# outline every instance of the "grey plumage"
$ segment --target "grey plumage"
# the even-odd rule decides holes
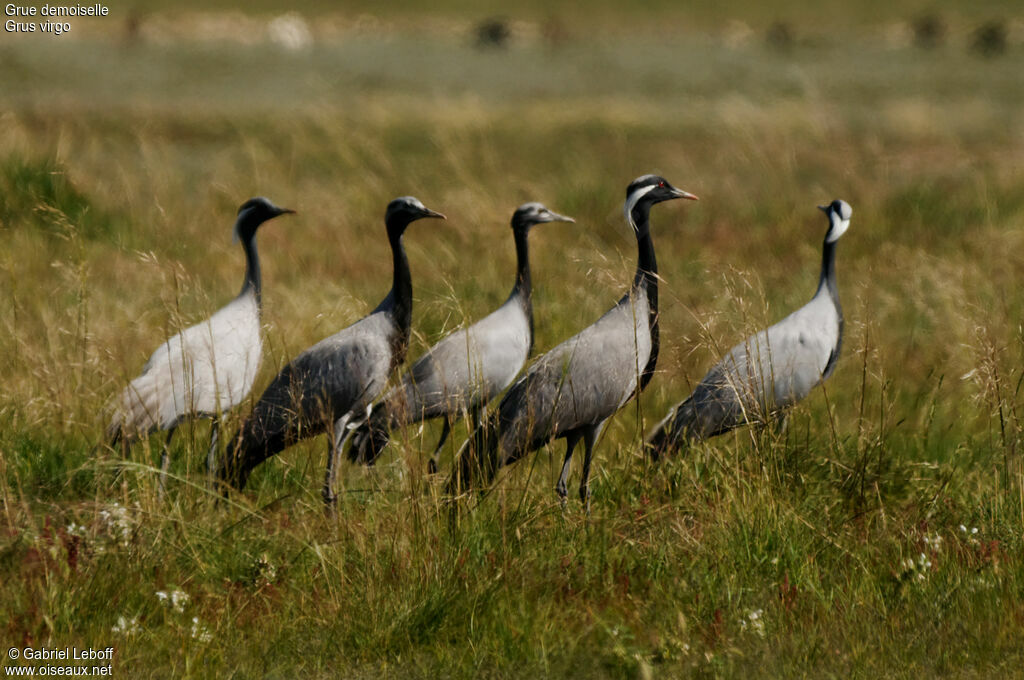
[[[307,349],[282,370],[265,390],[227,452],[218,473],[220,480],[242,489],[252,469],[266,459],[300,440],[327,431],[331,434],[323,495],[326,502],[335,501],[334,487],[338,460],[350,423],[359,420],[383,389],[393,369],[404,360],[409,338],[412,307],[412,287],[407,258],[401,240],[406,227],[413,221],[428,217],[444,219],[442,215],[426,208],[413,196],[392,200],[387,209],[385,220],[393,257],[393,287],[373,312],[363,319]]]
[[[592,325],[540,357],[502,399],[495,418],[479,429],[463,449],[448,488],[457,494],[478,474],[489,483],[502,465],[508,465],[556,438],[566,438],[567,451],[556,491],[563,500],[567,496],[566,481],[573,451],[580,439],[584,440],[585,452],[579,497],[586,503],[589,498],[589,474],[594,444],[607,419],[632,397],[644,389],[652,377],[658,354],[658,328],[657,265],[650,232],[649,212],[652,205],[669,199],[697,197],[675,188],[662,178],[648,174],[635,180],[628,187],[624,215],[637,234],[638,264],[632,287],[613,308]]]
[[[367,421],[354,432],[348,454],[351,461],[373,464],[388,442],[389,431],[413,423],[438,417],[445,418],[441,437],[429,462],[431,473],[437,470],[437,457],[450,431],[452,422],[460,413],[469,412],[473,417],[474,427],[479,421],[483,407],[508,386],[520,371],[533,346],[532,284],[529,265],[528,234],[533,225],[555,221],[574,222],[571,218],[554,213],[541,204],[533,202],[524,204],[514,212],[511,222],[517,254],[516,282],[508,298],[502,306],[476,323],[447,336],[428,350],[404,376],[401,384],[389,391]]]
[[[240,207],[234,229],[235,238],[242,242],[247,262],[245,279],[239,295],[209,318],[170,338],[155,351],[141,372],[112,403],[107,437],[112,445],[121,440],[126,448],[134,441],[157,430],[168,430],[160,465],[165,475],[169,460],[167,447],[175,429],[182,420],[191,417],[214,418],[210,455],[215,451],[218,425],[217,417],[240,403],[250,392],[262,358],[261,309],[261,277],[255,238],[257,228],[267,220],[294,211],[277,207],[266,198],[252,198]],[[208,456],[208,467],[212,467],[212,459]]]
[[[806,397],[813,388],[831,375],[840,351],[844,323],[835,276],[835,244],[848,227],[852,211],[845,201],[837,200],[821,208],[826,214],[830,223],[823,247],[822,265],[817,292],[807,304],[774,325],[753,335],[734,347],[701,381],[688,399],[673,408],[648,437],[649,452],[655,459],[676,449],[685,441],[706,439],[748,423],[762,423],[781,416],[786,409]]]

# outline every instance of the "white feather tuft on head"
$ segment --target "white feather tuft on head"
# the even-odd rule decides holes
[[[624,212],[626,221],[633,227],[634,231],[638,230],[637,226],[634,222],[632,216],[632,211],[639,202],[641,198],[651,191],[656,188],[656,185],[652,184],[636,189],[633,193],[628,196],[624,206]]]
[[[852,215],[852,210],[849,205],[843,201],[837,201],[828,207],[824,208],[830,220],[830,228],[826,238],[826,242],[833,243],[839,239],[849,228]]]

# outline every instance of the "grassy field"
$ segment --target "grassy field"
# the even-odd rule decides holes
[[[599,3],[577,23],[568,4],[525,2],[506,49],[475,48],[471,27],[494,11],[451,0],[431,14],[401,2],[372,16],[376,3],[355,3],[347,15],[310,3],[312,45],[292,51],[263,39],[267,15],[203,14],[203,6],[146,10],[130,31],[122,14],[54,39],[0,35],[0,601],[1,647],[114,647],[114,677],[727,677],[1024,677],[1024,242],[1024,17],[1013,3],[824,3],[811,15],[725,3],[695,8],[690,23],[675,3],[652,3],[632,13],[620,3]],[[702,200],[656,207],[651,218],[662,283],[662,352],[655,381],[608,425],[595,456],[593,511],[558,506],[553,489],[563,453],[561,442],[506,471],[494,493],[452,525],[439,480],[423,472],[439,426],[404,431],[374,470],[344,467],[338,517],[326,517],[319,496],[326,446],[322,437],[295,447],[256,470],[245,495],[220,503],[204,486],[205,422],[179,430],[168,496],[158,498],[155,469],[161,438],[135,446],[128,463],[102,444],[105,406],[165,337],[226,303],[241,284],[244,257],[229,235],[236,208],[259,193],[300,212],[261,231],[267,344],[256,393],[297,352],[372,310],[391,282],[382,211],[392,197],[413,193],[450,221],[414,224],[406,238],[415,289],[413,357],[450,330],[493,310],[512,286],[514,255],[507,221],[517,204],[536,199],[578,222],[540,227],[531,235],[539,353],[591,323],[623,293],[635,266],[635,245],[620,211],[629,180],[656,171]],[[738,430],[655,467],[641,455],[642,435],[734,342],[807,301],[816,286],[825,221],[815,205],[845,198],[855,213],[838,251],[839,285],[848,324],[835,376],[794,411],[784,434]],[[1008,20],[1006,53],[988,58],[969,50],[977,24],[998,16]],[[947,22],[946,40],[932,50],[915,47],[909,22],[927,10]],[[765,39],[774,21],[788,21],[792,44]]]

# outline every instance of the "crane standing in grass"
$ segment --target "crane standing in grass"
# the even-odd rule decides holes
[[[386,208],[385,223],[393,259],[393,285],[390,292],[371,314],[304,351],[281,371],[264,392],[231,444],[218,471],[218,479],[239,489],[243,488],[252,469],[261,462],[299,441],[326,431],[330,434],[323,498],[330,505],[336,501],[335,486],[340,455],[351,424],[364,417],[372,401],[378,397],[395,367],[404,360],[409,341],[413,301],[411,275],[401,237],[410,223],[423,218],[445,218],[441,214],[425,208],[419,200],[412,197],[394,199]]]
[[[474,429],[478,426],[484,406],[513,382],[533,348],[533,309],[528,247],[529,230],[536,224],[554,222],[575,222],[570,218],[554,213],[541,204],[525,203],[514,212],[511,222],[517,257],[516,281],[510,295],[503,305],[477,323],[448,335],[424,354],[405,375],[401,384],[389,391],[367,421],[356,430],[347,454],[352,461],[373,464],[388,442],[390,430],[413,423],[438,417],[445,418],[442,433],[428,464],[430,473],[436,472],[438,455],[451,430],[452,423],[459,413],[469,411]]]
[[[142,374],[133,380],[114,401],[107,437],[112,446],[120,442],[125,450],[132,442],[157,430],[167,430],[161,457],[161,488],[164,488],[169,460],[169,443],[178,425],[189,416],[213,418],[207,468],[212,473],[217,445],[220,415],[240,403],[251,391],[262,357],[262,336],[260,314],[262,305],[260,264],[256,244],[256,232],[265,221],[294,211],[277,207],[266,198],[258,197],[246,201],[239,209],[234,231],[235,238],[242,243],[246,258],[245,280],[238,296],[208,319],[185,330],[169,339],[156,350],[144,366]]]
[[[589,477],[594,445],[607,419],[646,387],[653,375],[658,355],[658,283],[656,258],[649,223],[650,208],[656,203],[681,198],[696,200],[696,196],[675,188],[660,176],[646,175],[635,179],[626,189],[625,218],[635,232],[638,246],[638,262],[632,286],[615,306],[593,324],[540,357],[502,399],[495,417],[478,429],[462,449],[448,489],[456,494],[466,487],[478,471],[489,484],[500,467],[516,461],[558,437],[566,439],[566,453],[556,490],[563,503],[567,496],[567,478],[574,448],[582,438],[586,448],[579,491],[581,500],[589,507]]]
[[[648,451],[655,460],[678,449],[684,442],[707,439],[748,423],[766,422],[770,419],[784,417],[785,410],[807,396],[812,389],[832,374],[841,348],[844,321],[837,288],[835,268],[836,243],[849,227],[852,209],[845,201],[835,200],[830,205],[818,207],[827,215],[829,227],[824,240],[821,271],[817,291],[808,303],[779,322],[736,345],[701,381],[688,399],[673,408],[648,436]]]

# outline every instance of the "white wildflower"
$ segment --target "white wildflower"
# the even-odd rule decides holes
[[[212,635],[207,627],[202,625],[197,617],[192,617],[191,637],[205,643],[212,640]]]
[[[900,561],[901,572],[900,573],[900,578],[913,578],[919,581],[923,581],[927,579],[927,572],[932,568],[933,564],[928,555],[921,551],[916,559],[909,557]]]
[[[179,589],[174,589],[169,592],[165,591],[156,591],[156,596],[161,603],[179,613],[184,612],[185,604],[189,601],[190,597],[187,593]]]
[[[119,616],[116,624],[111,629],[111,633],[126,635],[126,636],[135,634],[140,631],[140,627],[138,624],[137,616],[127,620],[125,616]]]
[[[763,617],[763,609],[748,611],[746,618],[740,620],[741,629],[745,631],[749,629],[761,637],[765,637],[765,629]]]
[[[269,585],[277,580],[277,570],[266,554],[257,559],[253,567],[254,579],[255,584],[259,586]]]
[[[116,501],[109,509],[105,508],[99,512],[99,517],[103,525],[103,529],[108,535],[116,540],[119,540],[122,546],[127,547],[132,535],[134,522],[127,509]]]
[[[182,612],[186,603],[189,601],[189,595],[183,591],[179,590],[175,590],[171,594],[172,607],[178,612]]]

